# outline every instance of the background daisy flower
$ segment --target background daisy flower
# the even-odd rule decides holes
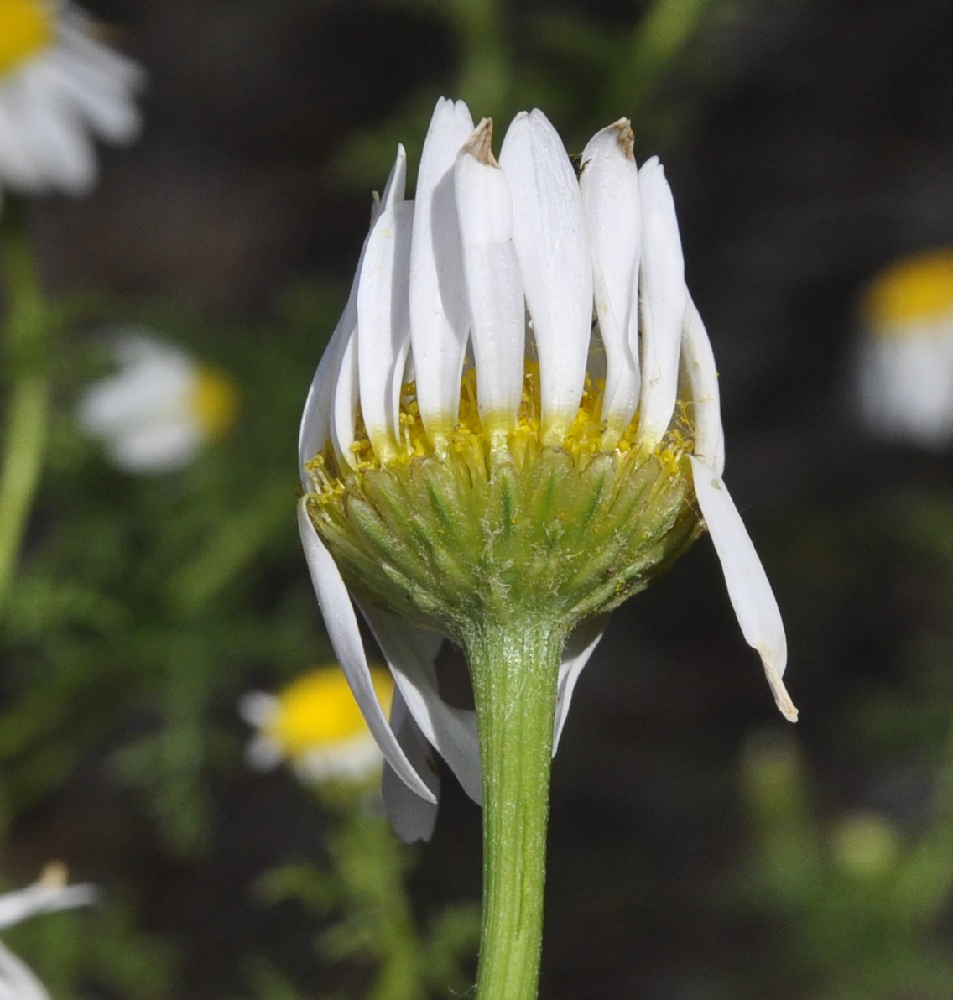
[[[144,73],[135,62],[98,41],[94,22],[77,6],[57,0],[0,0],[0,196],[4,187],[30,194],[59,191],[72,195],[86,194],[95,182],[97,170],[93,137],[120,144],[134,140],[140,132],[141,120],[134,98],[144,83]]]
[[[929,448],[942,448],[953,442],[953,248],[941,248],[905,257],[885,268],[869,285],[862,303],[863,338],[860,344],[857,361],[859,408],[865,424],[879,437],[907,441]]]
[[[160,473],[181,469],[193,461],[205,443],[222,435],[233,423],[237,408],[237,394],[231,379],[216,369],[201,365],[185,351],[154,336],[150,330],[132,328],[116,337],[112,348],[118,367],[117,372],[90,386],[82,396],[77,407],[77,420],[89,434],[101,440],[111,461],[121,469],[135,473]]]
[[[258,731],[247,748],[248,761],[257,768],[269,769],[286,760],[300,776],[313,781],[337,780],[360,782],[381,772],[382,755],[352,694],[346,678],[337,664],[316,669],[294,680],[277,695],[253,691],[243,696],[239,705],[240,715]],[[386,668],[371,668],[373,690],[383,710],[389,713],[393,700],[393,680]]]

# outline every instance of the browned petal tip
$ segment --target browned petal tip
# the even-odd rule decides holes
[[[492,152],[492,118],[483,118],[462,147],[460,151],[468,153],[483,164],[496,167],[498,164]]]
[[[616,140],[621,151],[630,159],[634,159],[634,133],[632,129],[630,120],[623,117],[608,126],[616,131]]]

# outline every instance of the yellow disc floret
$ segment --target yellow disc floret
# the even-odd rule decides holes
[[[477,373],[471,366],[462,374],[460,404],[456,423],[449,435],[440,434],[436,443],[429,437],[419,412],[414,381],[403,384],[398,415],[400,440],[396,449],[383,456],[376,453],[359,412],[347,468],[341,468],[330,443],[306,465],[314,492],[322,502],[336,502],[345,493],[347,476],[410,462],[436,452],[447,453],[474,467],[485,466],[488,454],[498,447],[496,433],[487,433],[486,426],[511,426],[505,445],[508,459],[520,470],[537,458],[543,449],[539,363],[527,360],[524,370],[523,391],[516,419],[483,419],[478,408]],[[569,455],[576,467],[583,467],[599,455],[612,454],[635,459],[635,444],[638,425],[638,411],[622,434],[608,432],[601,415],[605,381],[592,378],[587,374],[578,412],[557,446]],[[672,475],[678,475],[681,457],[693,450],[690,405],[680,401],[670,428],[654,454]]]
[[[922,321],[931,321],[953,314],[953,248],[930,251],[903,259],[886,269],[872,284],[867,294],[865,306],[866,317],[872,329],[890,334],[903,331],[904,325]]]
[[[54,12],[51,4],[42,0],[0,0],[0,78],[50,44],[54,36]]]

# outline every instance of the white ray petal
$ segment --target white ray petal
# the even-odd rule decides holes
[[[789,721],[796,721],[798,713],[785,688],[782,680],[787,658],[787,644],[780,612],[763,567],[740,516],[724,484],[712,469],[695,457],[689,456],[697,499],[721,564],[729,596],[745,639],[760,654],[768,682],[779,709]]]
[[[473,130],[472,119],[465,103],[439,99],[423,146],[416,191],[410,263],[410,322],[418,406],[425,429],[436,444],[445,439],[453,429],[459,411],[461,375],[469,329],[469,321],[456,200],[453,168],[457,154]]]
[[[298,504],[298,520],[299,530],[312,581],[332,645],[360,709],[385,758],[397,775],[412,791],[431,802],[436,802],[436,798],[408,761],[386,719],[376,696],[354,609],[348,592],[336,564],[314,528],[306,509],[306,502],[303,498]]]
[[[439,796],[439,777],[431,757],[432,751],[429,744],[420,732],[401,695],[399,687],[394,692],[390,721],[392,727],[402,748],[417,772],[424,777],[435,798],[434,802],[426,801],[412,791],[400,779],[385,760],[381,788],[385,811],[397,835],[404,841],[409,843],[420,840],[429,840],[432,836],[436,820],[437,808],[436,800]]]
[[[358,458],[351,446],[354,442],[359,390],[358,363],[358,354],[355,332],[344,342],[330,416],[330,433],[332,442],[339,458],[353,467],[357,466]]]
[[[386,459],[394,454],[398,435],[397,406],[409,338],[409,310],[408,299],[409,259],[413,217],[413,204],[402,200],[406,158],[402,145],[381,202],[380,212],[373,225],[365,246],[357,292],[357,345],[361,411],[369,438],[379,458]]]
[[[513,232],[528,309],[531,316],[540,367],[542,442],[559,444],[578,411],[584,386],[590,342],[593,298],[592,267],[582,199],[576,176],[558,133],[540,110],[518,114],[507,131],[500,153],[500,164],[509,185],[513,209]]]
[[[360,604],[361,609],[394,675],[404,701],[423,735],[446,761],[469,796],[479,804],[482,799],[480,755],[475,712],[450,707],[440,696],[434,662],[443,640],[439,635],[414,628],[401,620],[383,611]]]
[[[631,421],[639,401],[640,375],[637,317],[639,259],[641,251],[641,208],[638,171],[633,154],[633,134],[628,119],[622,119],[593,136],[583,152],[580,188],[586,215],[592,259],[595,307],[607,360],[606,384],[602,414],[612,436],[620,435]],[[635,334],[630,343],[630,324]]]
[[[597,615],[583,622],[569,636],[564,647],[559,672],[553,746],[553,754],[555,755],[567,717],[573,692],[578,679],[603,635],[609,619],[609,615]]]
[[[673,196],[658,159],[654,157],[643,165],[639,176],[643,235],[641,264],[642,376],[641,405],[637,443],[648,449],[654,449],[667,429],[675,409],[677,390],[679,353],[687,295],[684,271],[684,262]]]
[[[344,351],[352,339],[356,326],[356,311],[355,292],[353,288],[343,313],[321,357],[308,392],[299,429],[298,445],[299,471],[302,487],[306,490],[311,489],[310,480],[303,467],[322,450],[331,438],[331,415],[341,374],[341,363]]]
[[[354,429],[358,400],[357,357],[354,342],[357,325],[357,292],[369,236],[381,209],[380,201],[375,198],[372,206],[370,227],[363,244],[345,307],[319,362],[308,393],[299,430],[298,444],[300,477],[304,490],[310,489],[310,480],[304,470],[304,464],[322,450],[329,438],[337,450],[338,458],[354,466],[355,458],[350,446],[354,440]],[[394,177],[398,169],[396,164],[388,184],[394,189],[401,182]]]
[[[465,275],[471,324],[471,340],[477,373],[478,406],[486,429],[497,442],[512,430],[522,396],[525,329],[525,312],[518,259],[513,239],[512,205],[505,176],[494,160],[491,149],[492,127],[489,119],[484,119],[458,154],[454,170],[457,207],[463,251]]]
[[[682,337],[682,359],[688,375],[694,412],[694,453],[701,462],[713,469],[718,476],[722,475],[725,463],[725,451],[717,371],[711,344],[699,313],[689,295],[686,311]]]

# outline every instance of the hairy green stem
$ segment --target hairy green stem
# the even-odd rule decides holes
[[[5,345],[5,366],[13,375],[4,430],[3,463],[0,469],[0,610],[6,602],[40,476],[49,420],[50,389],[45,370],[47,363],[45,352],[47,314],[39,288],[35,265],[28,241],[18,233],[7,228],[3,245],[7,312],[2,328]]]
[[[557,682],[563,632],[550,624],[519,621],[496,627],[486,627],[467,637],[466,646],[473,682],[479,726],[483,775],[483,915],[477,989],[477,1000],[534,1000],[537,994],[541,950],[549,789]]]

